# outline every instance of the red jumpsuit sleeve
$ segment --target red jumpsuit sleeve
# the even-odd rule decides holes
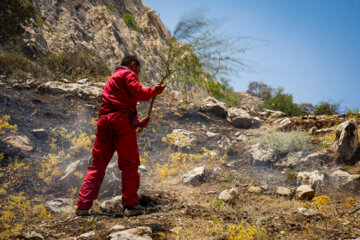
[[[138,76],[133,72],[132,72],[126,75],[126,87],[131,96],[132,97],[136,99],[138,101],[149,101],[151,98],[156,96],[157,94],[156,89],[154,88],[143,88],[139,82],[138,81]]]

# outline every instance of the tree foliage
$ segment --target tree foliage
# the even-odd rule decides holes
[[[273,90],[272,96],[264,101],[259,107],[261,109],[265,108],[284,112],[287,116],[297,116],[306,114],[304,112],[297,104],[293,103],[293,96],[290,94],[284,93],[284,89],[282,88],[278,88]]]
[[[29,19],[35,14],[35,10],[34,6],[30,0],[1,0],[0,3],[0,43],[5,43],[9,41],[13,40],[24,33],[24,24],[27,24]]]
[[[255,81],[250,81],[248,85],[248,89],[246,92],[251,95],[256,96],[265,100],[265,99],[269,99],[273,90],[270,86],[260,81],[261,82]]]
[[[334,115],[339,113],[340,104],[341,104],[340,102],[336,103],[332,103],[329,101],[321,101],[319,104],[315,105],[314,110],[314,114],[317,115]]]

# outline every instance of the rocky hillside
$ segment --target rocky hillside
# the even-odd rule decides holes
[[[288,118],[282,112],[267,110],[255,112],[259,99],[242,92],[243,102],[242,107],[232,107],[206,95],[200,88],[185,92],[168,89],[156,101],[150,126],[138,135],[141,182],[139,203],[146,209],[146,214],[134,217],[123,217],[121,206],[121,176],[117,166],[116,154],[109,164],[99,197],[92,208],[90,216],[78,217],[74,214],[78,191],[81,186],[91,154],[103,82],[90,82],[87,78],[71,82],[65,79],[39,82],[35,79],[14,79],[5,75],[0,75],[0,239],[219,239],[360,239],[360,173],[359,116],[340,115],[328,116],[312,116]],[[127,53],[136,53],[143,61],[154,79],[159,78],[159,70],[152,59],[159,59],[158,52],[167,45],[170,35],[156,14],[139,1],[81,1],[33,1],[41,16],[27,30],[28,55],[85,47],[100,54],[111,66]],[[121,17],[126,13],[133,15],[139,27],[139,31],[129,28]],[[138,107],[140,116],[145,116],[149,103],[141,103]]]
[[[161,65],[159,55],[167,46],[171,38],[170,32],[164,25],[157,14],[139,0],[132,1],[126,0],[69,1],[71,0],[59,1],[33,0],[38,16],[26,30],[25,41],[27,46],[26,51],[29,56],[36,56],[40,54],[55,53],[71,50],[84,49],[94,51],[97,55],[111,66],[115,66],[126,55],[132,54],[138,56],[141,61],[147,70],[151,79],[159,79],[160,69]],[[134,18],[134,25],[126,21],[122,18],[125,14],[131,14]]]

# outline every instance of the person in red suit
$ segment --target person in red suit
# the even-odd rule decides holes
[[[140,71],[140,63],[135,56],[127,56],[121,61],[121,65],[116,67],[116,69],[112,76],[108,79],[103,90],[102,101],[99,113],[99,118],[97,122],[97,132],[87,173],[82,186],[79,192],[76,214],[81,216],[89,214],[89,210],[92,206],[93,202],[98,196],[100,187],[103,181],[105,175],[105,171],[116,150],[118,157],[118,166],[122,174],[122,203],[124,211],[124,215],[137,215],[143,213],[143,208],[138,205],[138,197],[137,192],[139,187],[140,179],[138,172],[138,166],[140,165],[136,131],[136,127],[147,127],[150,121],[150,117],[148,116],[140,121],[138,120],[136,106],[139,101],[148,101],[153,97],[163,92],[165,86],[159,84],[152,88],[143,88],[138,80],[138,75]]]

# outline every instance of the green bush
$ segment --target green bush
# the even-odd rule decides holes
[[[7,74],[17,79],[22,79],[27,78],[31,76],[38,77],[43,77],[48,75],[49,73],[48,69],[28,59],[23,55],[18,53],[0,53],[0,71],[5,74]]]
[[[139,31],[140,30],[135,20],[134,16],[129,13],[127,13],[123,15],[122,18],[127,26],[132,29],[136,31]]]
[[[353,110],[349,109],[351,108],[346,108],[347,112],[346,114],[351,117],[356,118],[360,118],[360,111],[358,107]]]
[[[312,148],[311,141],[311,136],[306,133],[302,132],[294,131],[296,132],[280,133],[273,133],[268,135],[264,135],[261,139],[261,144],[267,148],[269,149],[273,149],[277,154],[281,155],[285,155],[290,152],[302,151],[306,151],[311,149]]]
[[[0,9],[0,43],[5,43],[13,40],[20,36],[24,33],[24,27],[28,22],[28,21],[35,13],[35,9],[33,3],[29,0],[1,0]]]
[[[284,89],[283,88],[279,88],[274,90],[274,92],[270,98],[266,99],[263,103],[258,106],[258,110],[261,110],[265,108],[284,112],[287,116],[297,116],[304,115],[305,113],[297,104],[293,103],[293,95],[284,93]]]
[[[333,115],[338,114],[340,106],[340,103],[332,103],[329,101],[322,101],[314,107],[314,114],[317,115]]]
[[[111,5],[107,5],[107,7],[106,5],[107,9],[114,13],[115,13],[115,8]]]

